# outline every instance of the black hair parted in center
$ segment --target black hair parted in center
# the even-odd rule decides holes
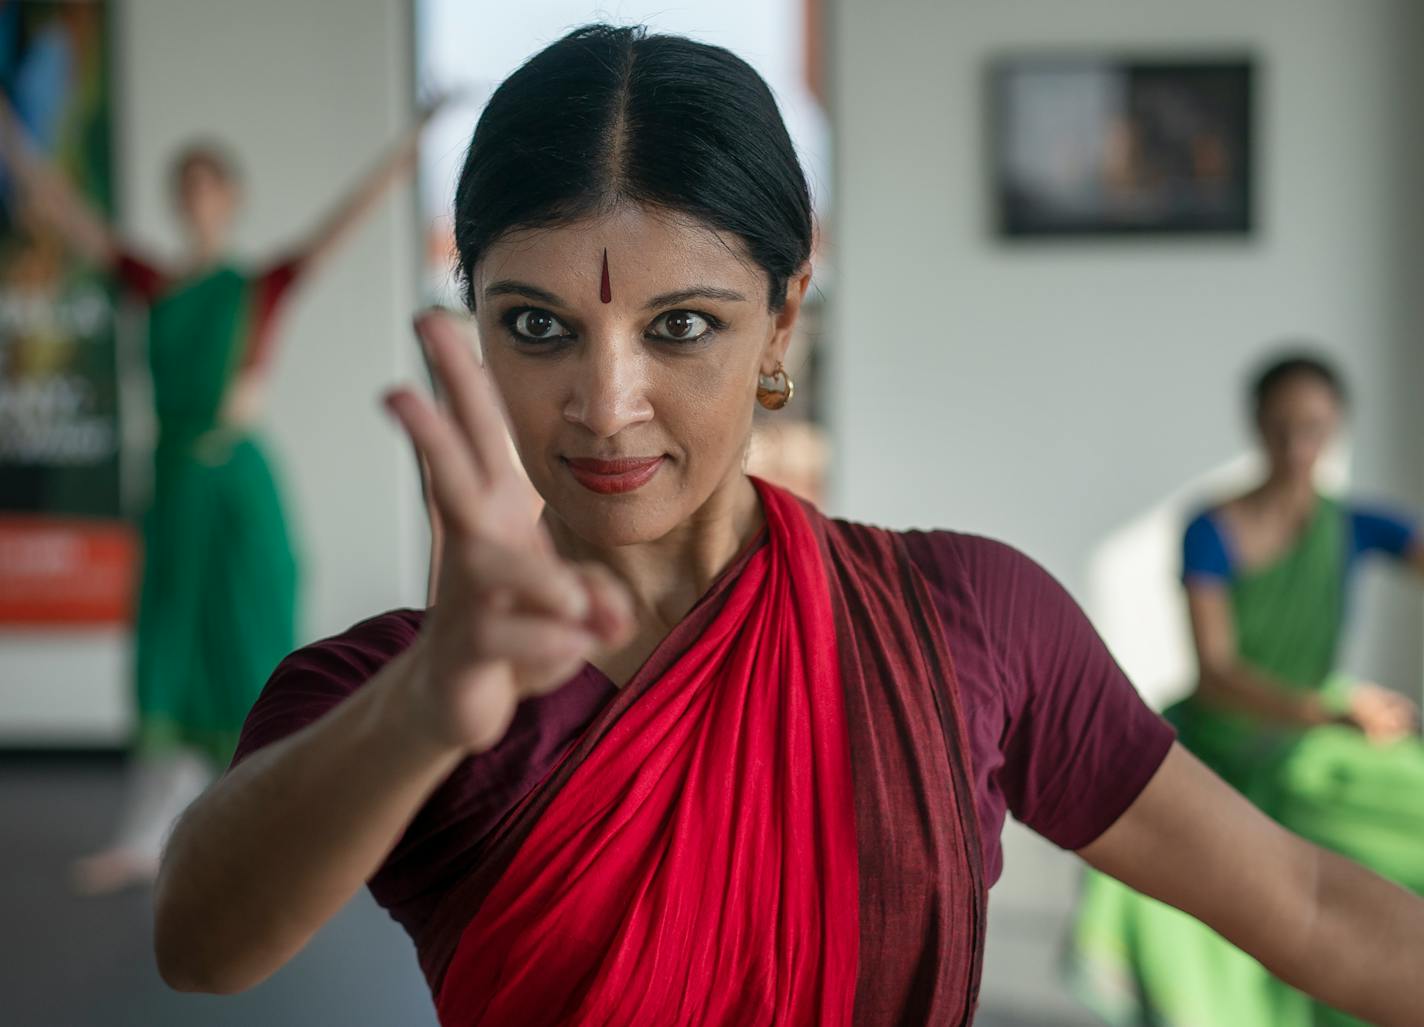
[[[783,305],[789,280],[811,256],[812,210],[806,180],[775,100],[765,82],[746,62],[725,49],[678,36],[649,34],[642,28],[594,24],[577,29],[533,56],[496,89],[478,122],[460,176],[455,197],[454,232],[460,282],[466,304],[474,309],[473,276],[475,265],[491,244],[508,231],[565,224],[630,203],[678,214],[740,238],[751,258],[769,275],[768,304],[773,311]]]
[[[1255,412],[1259,414],[1271,397],[1281,385],[1302,377],[1316,381],[1330,390],[1341,407],[1345,407],[1348,401],[1347,392],[1343,377],[1336,367],[1325,357],[1318,352],[1302,350],[1276,355],[1256,373],[1250,388],[1250,397]]]

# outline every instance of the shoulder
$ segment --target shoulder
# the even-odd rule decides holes
[[[279,671],[285,667],[334,662],[350,667],[351,671],[377,670],[409,646],[415,639],[423,622],[424,611],[409,609],[397,609],[380,614],[360,622],[338,634],[300,648],[287,657],[279,667]]]
[[[993,760],[997,782],[1009,809],[1024,823],[1064,848],[1078,849],[1100,835],[1133,800],[1165,756],[1173,738],[1171,730],[1144,705],[1077,602],[1050,571],[1016,547],[991,538],[951,531],[915,531],[899,533],[943,611],[962,685],[969,685],[972,697],[993,711],[994,738],[979,747],[978,757]],[[970,716],[989,716],[969,703]]]
[[[950,530],[893,530],[841,520],[827,522],[836,538],[835,559],[855,564],[858,587],[906,588],[909,583],[897,576],[907,569],[919,577],[937,614],[946,642],[957,663],[973,665],[974,673],[960,673],[961,685],[1001,700],[1016,676],[1007,673],[1003,661],[1014,649],[1014,637],[1032,622],[1032,610],[1052,605],[1062,590],[1046,571],[1016,548],[994,539]]]
[[[319,719],[372,678],[381,668],[411,645],[418,634],[424,615],[422,611],[404,609],[386,612],[358,623],[341,633],[299,648],[282,660],[271,675],[245,721],[233,763]]]
[[[125,245],[114,251],[112,269],[115,277],[121,286],[144,301],[151,303],[158,299],[172,285],[172,277],[159,264],[135,248]]]
[[[1183,535],[1182,552],[1183,557],[1182,580],[1189,584],[1194,580],[1230,580],[1233,574],[1232,562],[1221,525],[1219,508],[1209,507],[1200,510],[1189,518]]]
[[[285,293],[302,276],[306,256],[298,251],[281,255],[265,264],[258,267],[251,272],[250,277],[256,288],[275,297]]]
[[[1221,510],[1216,506],[1206,506],[1198,509],[1188,516],[1183,536],[1185,542],[1210,542],[1219,545],[1225,541],[1220,522]]]
[[[1035,669],[1055,648],[1072,643],[1086,625],[1086,617],[1065,587],[1040,563],[1015,546],[993,538],[949,530],[898,532],[940,611],[951,649],[982,649],[988,667],[992,668],[992,686],[1011,707],[1023,704],[1042,679]]]
[[[847,550],[857,558],[870,561],[898,546],[924,580],[937,604],[942,608],[962,600],[973,604],[977,595],[985,594],[991,598],[1022,593],[1047,586],[1058,587],[1052,576],[1030,557],[1011,545],[992,538],[950,530],[894,530],[837,519],[829,522]]]
[[[1056,578],[1039,563],[1016,547],[994,538],[948,530],[913,530],[899,533],[911,558],[935,594],[940,596],[961,594],[972,599],[981,610],[1017,606],[1046,598],[1055,598],[1064,591]]]
[[[1343,505],[1348,521],[1352,538],[1352,553],[1375,551],[1396,557],[1406,556],[1419,539],[1419,525],[1416,519],[1400,508],[1385,503],[1352,501]]]

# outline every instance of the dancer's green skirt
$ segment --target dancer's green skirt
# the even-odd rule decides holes
[[[1277,731],[1189,699],[1166,712],[1179,731],[1182,743],[1265,812],[1300,836],[1352,858],[1412,890],[1424,895],[1424,745],[1414,738],[1379,747],[1347,727],[1324,727],[1305,732]],[[1126,1027],[1331,1027],[1360,1022],[1315,1002],[1271,976],[1260,964],[1187,915],[1139,894],[1100,873],[1089,872],[1065,960],[1069,981],[1079,997],[1111,1024]],[[1331,702],[1344,704],[1349,682],[1332,672],[1345,604],[1345,518],[1340,504],[1322,498],[1309,528],[1292,550],[1270,565],[1237,576],[1229,586],[1241,658],[1293,686],[1320,691]]]
[[[149,352],[159,429],[155,453],[152,502],[143,522],[144,551],[136,637],[136,675],[139,751],[148,753],[178,745],[200,750],[221,765],[230,756],[243,720],[272,669],[293,648],[298,571],[277,482],[261,442],[251,431],[221,423],[222,401],[250,343],[250,322],[254,316],[254,279],[228,267],[179,284],[156,299],[150,313]]]

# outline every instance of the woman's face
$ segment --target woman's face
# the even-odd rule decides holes
[[[1338,429],[1341,413],[1338,397],[1330,386],[1310,375],[1298,374],[1284,379],[1269,392],[1258,414],[1258,428],[1274,475],[1292,481],[1310,480],[1317,462]]]
[[[809,274],[793,279],[781,311],[768,310],[768,276],[746,254],[741,241],[674,214],[626,205],[608,214],[560,227],[512,232],[491,245],[476,266],[472,283],[485,362],[503,398],[517,449],[531,481],[555,515],[584,540],[607,547],[657,540],[698,515],[716,493],[738,484],[752,417],[758,373],[769,374],[785,353]]]
[[[206,161],[194,160],[183,167],[179,176],[175,198],[178,213],[186,232],[195,243],[208,247],[222,247],[241,202],[237,183]]]

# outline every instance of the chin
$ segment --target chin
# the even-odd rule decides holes
[[[589,544],[602,548],[612,548],[656,541],[675,529],[685,516],[676,503],[670,502],[656,486],[618,495],[600,495],[586,489],[575,481],[560,482],[556,489],[544,494],[549,507],[570,530]]]
[[[611,503],[605,497],[591,496],[556,510],[570,529],[587,542],[601,548],[613,548],[652,542],[664,537],[678,525],[680,519],[653,503],[642,503],[624,497]]]

